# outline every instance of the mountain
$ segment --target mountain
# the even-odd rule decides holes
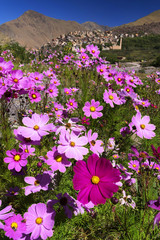
[[[0,32],[6,36],[18,42],[20,45],[25,46],[28,48],[38,48],[42,46],[44,44],[51,41],[52,39],[57,37],[62,34],[66,34],[77,30],[83,31],[84,27],[80,24],[74,21],[67,21],[55,19],[44,15],[32,10],[28,10],[30,11],[27,11],[22,15],[16,19],[5,23],[1,25],[0,26]]]
[[[158,11],[155,11],[146,16],[139,19],[133,22],[126,24],[124,25],[127,26],[135,26],[140,25],[153,23],[158,22],[160,22],[160,10],[156,10]]]
[[[89,21],[81,24],[85,29],[91,31],[96,30],[100,29],[99,30],[103,31],[107,31],[111,29],[112,28],[108,26],[98,25],[98,24],[94,22]]]

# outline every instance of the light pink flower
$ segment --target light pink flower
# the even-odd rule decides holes
[[[155,137],[155,133],[152,131],[156,129],[155,125],[151,124],[149,124],[150,118],[149,116],[145,116],[141,118],[141,113],[139,112],[137,112],[136,116],[133,116],[132,118],[132,122],[136,127],[137,130],[136,133],[140,138],[144,138],[143,137],[147,139],[151,139],[151,138]]]
[[[30,139],[35,141],[36,140],[41,140],[41,137],[50,134],[47,131],[53,132],[54,131],[54,127],[53,123],[47,124],[47,123],[49,120],[49,116],[46,114],[41,114],[41,115],[34,113],[31,118],[27,117],[24,117],[22,121],[24,125],[28,126],[26,127],[21,126],[16,130],[18,130],[18,134],[19,134],[25,137],[26,138],[30,138]]]
[[[60,140],[57,142],[60,144],[57,149],[59,153],[65,153],[66,157],[69,158],[73,158],[77,160],[81,160],[83,159],[83,155],[86,155],[88,153],[88,149],[84,147],[82,147],[88,143],[88,141],[87,137],[84,136],[80,137],[74,134],[74,132],[71,133],[71,134],[67,131],[61,131]]]

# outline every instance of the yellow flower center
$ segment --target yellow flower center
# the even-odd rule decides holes
[[[51,89],[48,91],[52,93],[54,91]]]
[[[38,217],[35,222],[37,223],[35,224],[41,224],[43,221],[44,220],[40,217]]]
[[[103,69],[100,69],[100,72],[103,72]]]
[[[75,142],[72,142],[71,140],[70,145],[72,147],[74,147],[75,146]]]
[[[55,111],[58,111],[58,108],[55,108]]]
[[[40,183],[37,179],[34,183],[35,187],[36,186],[40,185]]]
[[[95,112],[96,110],[97,109],[93,106],[91,106],[90,109],[91,112]]]
[[[35,99],[37,98],[36,94],[32,94],[32,98]]]
[[[92,49],[92,53],[95,53],[94,49],[93,51]]]
[[[34,130],[38,130],[39,128],[38,124],[37,126],[36,124],[33,128]]]
[[[111,95],[109,95],[109,99],[112,100],[115,98]]]
[[[135,109],[139,110],[138,106],[136,104]]]
[[[84,59],[85,59],[85,56],[81,57]]]
[[[14,160],[17,161],[19,161],[21,158],[22,157],[18,154],[14,156]]]
[[[65,126],[67,127],[65,128],[71,128],[71,123],[67,123]]]
[[[142,102],[142,105],[145,105],[145,102]]]
[[[58,81],[54,81],[54,84],[58,83],[56,82]]]
[[[74,103],[70,102],[70,105],[73,106],[73,104]]]
[[[93,146],[94,146],[96,142],[93,140],[91,142],[92,147]]]
[[[16,83],[18,82],[18,79],[14,78],[16,79],[12,80]]]
[[[5,83],[2,83],[2,86],[5,86]]]
[[[91,180],[93,184],[98,184],[100,180],[98,176],[93,176]]]
[[[128,88],[125,90],[128,92],[130,92],[130,89]]]
[[[29,150],[27,149],[24,150],[26,151],[24,152],[29,153]]]
[[[121,80],[121,78],[116,79],[120,82]]]
[[[68,90],[66,93],[67,94],[69,94]]]
[[[16,231],[18,227],[18,224],[16,222],[12,222],[11,227],[14,231]]]
[[[62,156],[61,155],[57,155],[55,158],[55,159],[57,162],[61,162],[62,160]]]
[[[39,80],[39,78],[37,77],[35,77],[35,80]]]
[[[136,164],[131,165],[135,168],[136,166]]]
[[[0,65],[0,71],[4,70],[3,69]]]
[[[140,125],[141,129],[145,129],[145,125],[143,124]]]

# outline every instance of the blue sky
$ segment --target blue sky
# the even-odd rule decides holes
[[[33,10],[53,18],[65,20],[73,20],[79,23],[82,23],[88,21],[92,21],[97,23],[101,25],[116,26],[134,21],[151,13],[152,12],[160,9],[160,0],[136,0],[132,1],[126,0],[79,0],[81,1],[73,0],[26,0],[6,0],[1,2],[0,7],[0,24],[4,23],[17,18],[21,15],[28,10]]]

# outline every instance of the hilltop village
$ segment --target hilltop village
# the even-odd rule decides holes
[[[72,45],[72,50],[76,50],[77,48],[81,48],[84,44],[88,44],[101,45],[103,51],[104,50],[111,50],[109,49],[116,50],[121,50],[122,48],[122,39],[127,37],[131,37],[132,38],[141,36],[140,34],[130,34],[124,33],[126,34],[121,34],[117,35],[110,31],[92,30],[94,31],[79,31],[71,32],[67,34],[63,34],[58,37],[54,39],[52,39],[52,42],[50,42],[44,45],[42,48],[46,49],[51,47],[53,48],[57,46],[60,47],[66,46],[65,45],[70,42]],[[147,33],[146,33],[142,35],[147,35]]]

